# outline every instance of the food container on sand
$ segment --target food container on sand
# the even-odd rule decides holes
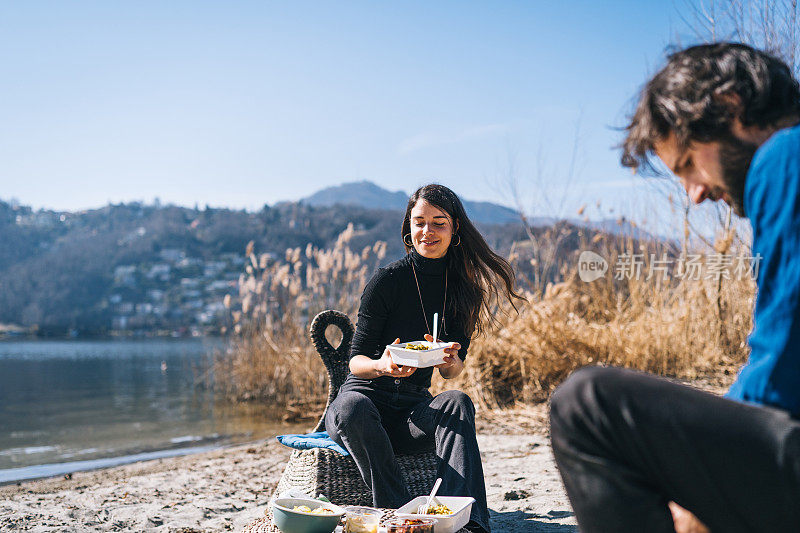
[[[415,341],[388,345],[387,348],[395,364],[399,366],[408,366],[422,368],[434,366],[443,363],[446,355],[445,349],[453,343],[447,342],[442,342]],[[410,345],[413,346],[421,346],[426,347],[423,349],[411,349],[406,347]]]
[[[274,524],[284,533],[332,533],[345,513],[345,509],[330,503],[312,499],[292,498],[278,498],[270,503]],[[299,506],[306,506],[312,510],[322,507],[331,510],[333,514],[312,514],[308,512],[297,511],[293,509]]]
[[[471,497],[437,496],[433,499],[435,503],[442,504],[449,508],[452,513],[448,515],[423,515],[418,513],[419,507],[427,502],[427,496],[420,496],[401,507],[396,511],[395,516],[399,518],[409,518],[413,519],[434,518],[438,521],[434,526],[434,533],[454,533],[468,523],[472,505],[476,500]]]
[[[379,524],[383,513],[380,510],[368,507],[360,507],[354,506],[345,508],[346,514],[346,519],[343,531],[345,533],[378,533]]]
[[[434,533],[435,529],[434,529],[437,519],[429,518],[423,518],[419,519],[411,518],[398,518],[390,521],[386,524],[386,533]]]

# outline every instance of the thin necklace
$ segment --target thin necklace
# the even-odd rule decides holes
[[[431,330],[428,324],[427,317],[425,310],[421,292],[414,264],[412,259],[411,263],[417,289],[423,314],[424,321],[429,334],[432,335]],[[445,266],[445,284],[443,304],[441,318],[441,330],[444,334],[445,325],[444,312],[445,312],[447,293],[447,269]],[[434,338],[434,342],[438,341]]]

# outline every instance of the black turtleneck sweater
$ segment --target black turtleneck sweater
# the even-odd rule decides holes
[[[470,342],[464,331],[462,324],[457,324],[453,318],[453,297],[452,279],[448,279],[447,310],[444,315],[445,323],[443,331],[442,326],[443,305],[445,286],[445,271],[449,260],[449,256],[437,259],[428,259],[413,251],[402,259],[378,270],[365,288],[361,300],[356,329],[352,344],[350,356],[364,355],[374,359],[380,358],[386,346],[398,338],[403,342],[424,340],[424,334],[433,332],[433,313],[439,313],[439,340],[460,343],[459,358],[465,359]],[[429,387],[434,368],[430,367],[420,369],[404,380],[417,386]],[[377,385],[390,386],[395,378],[384,376],[372,380]],[[412,262],[419,282],[419,292],[412,268]],[[420,291],[424,305],[425,319],[420,301]]]

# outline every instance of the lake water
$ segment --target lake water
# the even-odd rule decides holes
[[[177,340],[105,341],[0,341],[0,483],[66,473],[148,459],[203,451],[231,443],[262,438],[297,429],[278,422],[280,413],[262,406],[234,405],[219,399],[209,388],[198,385],[214,351],[223,347],[220,340],[183,339]]]

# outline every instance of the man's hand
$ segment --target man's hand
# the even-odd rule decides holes
[[[669,506],[672,516],[676,533],[710,533],[710,530],[694,515],[689,511],[683,508],[674,502],[670,501]]]
[[[377,374],[377,377],[384,376],[389,376],[397,378],[404,378],[409,376],[416,371],[416,367],[406,366],[399,366],[395,364],[391,357],[388,348],[384,350],[381,358],[375,361],[374,369]],[[391,344],[398,344],[400,341],[399,337]]]

